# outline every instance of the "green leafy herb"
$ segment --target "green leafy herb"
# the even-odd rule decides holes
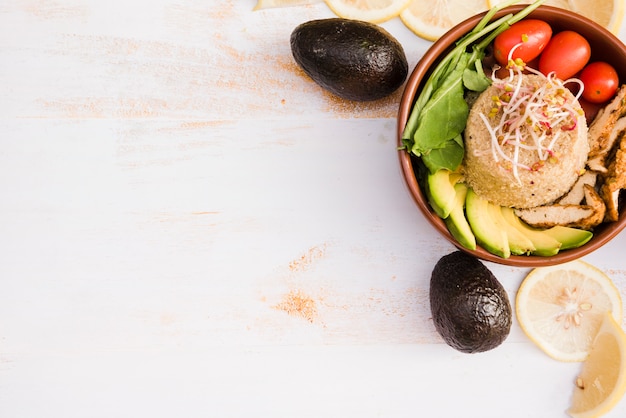
[[[494,15],[500,10],[517,2],[517,0],[510,0],[489,10],[473,30],[459,40],[453,50],[440,61],[425,83],[414,105],[403,134],[404,149],[421,158],[432,173],[441,167],[456,171],[463,158],[463,143],[461,135],[466,125],[469,109],[464,97],[465,89],[481,92],[490,85],[490,81],[484,74],[482,66],[485,50],[495,37],[516,22],[524,18],[542,4],[545,0],[537,0],[516,14],[508,14],[492,22]]]
[[[487,89],[491,84],[491,79],[487,77],[484,73],[481,60],[477,60],[474,64],[474,68],[469,67],[464,70],[463,77],[463,84],[467,89],[478,92],[481,92]]]
[[[445,142],[457,136],[464,130],[469,111],[468,105],[464,98],[463,74],[467,66],[468,56],[463,55],[455,67],[442,82],[440,86],[434,92],[430,101],[421,109],[420,122],[413,133],[415,141],[411,150],[416,155],[428,154],[431,149],[445,148]]]
[[[445,142],[443,148],[432,149],[426,154],[422,154],[422,161],[432,174],[433,173],[442,167],[458,167],[462,162],[464,155],[464,151],[463,138],[461,133],[451,140]]]

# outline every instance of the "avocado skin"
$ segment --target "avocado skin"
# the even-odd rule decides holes
[[[309,21],[301,24],[294,29],[290,37],[291,51],[296,62],[310,78],[322,87],[342,98],[354,101],[370,101],[380,99],[391,94],[403,84],[408,74],[408,63],[402,46],[392,35],[377,25],[362,21],[339,18],[330,18]]]
[[[459,351],[466,353],[476,353],[490,350],[501,344],[509,335],[512,322],[512,312],[508,296],[500,283],[489,269],[475,257],[460,251],[456,251],[441,258],[433,269],[430,284],[430,305],[435,328],[447,344]]]

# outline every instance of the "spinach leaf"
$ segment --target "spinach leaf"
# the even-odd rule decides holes
[[[454,171],[461,163],[464,156],[464,145],[462,135],[459,135],[445,143],[442,148],[433,149],[427,154],[422,155],[422,161],[431,173],[433,173],[441,168],[445,168]]]
[[[418,126],[413,135],[413,145],[411,150],[415,155],[420,156],[434,149],[442,148],[447,141],[456,137],[464,130],[469,110],[467,103],[464,98],[463,74],[467,67],[470,54],[463,54],[456,67],[434,93],[431,99],[423,109],[418,120]]]
[[[463,77],[463,83],[466,89],[477,92],[481,92],[487,89],[491,84],[491,79],[487,77],[484,73],[481,60],[476,60],[474,63],[474,68],[469,67],[464,70]]]

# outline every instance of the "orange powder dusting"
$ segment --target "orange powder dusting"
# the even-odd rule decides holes
[[[195,121],[192,120],[188,121],[182,121],[178,123],[174,124],[170,126],[158,128],[158,132],[170,132],[191,131],[217,127],[227,125],[228,123],[227,121],[215,120],[201,120]]]
[[[66,19],[87,17],[89,13],[88,7],[82,5],[70,6],[59,4],[61,2],[43,1],[25,1],[22,7],[24,11],[33,15],[39,18],[50,20],[57,19]]]
[[[396,118],[399,104],[403,89],[401,88],[389,96],[378,100],[365,102],[351,101],[343,99],[327,91],[320,88],[319,90],[327,102],[327,106],[326,111],[336,114],[336,116],[366,118]],[[314,82],[295,62],[292,58],[284,59],[277,58],[274,63],[283,71],[289,71],[302,78],[314,84]]]
[[[606,273],[613,277],[623,275],[621,276],[626,276],[626,269],[608,269]]]
[[[274,64],[283,71],[287,72],[287,71],[295,73],[296,75],[306,79],[312,81],[312,80],[304,71],[301,67],[297,65],[297,64],[292,57],[279,56],[275,58]]]
[[[134,118],[142,118],[157,117],[168,112],[168,105],[166,101],[159,99],[144,99],[122,98],[118,99],[108,98],[99,98],[79,97],[71,99],[50,101],[43,102],[45,107],[59,111],[67,118],[92,118],[97,119],[111,117],[120,117],[129,119]]]
[[[274,307],[274,308],[285,312],[291,316],[301,317],[305,319],[309,322],[313,323],[317,315],[317,309],[316,302],[312,299],[298,290],[293,290],[284,296],[282,301]]]
[[[302,254],[299,258],[294,260],[289,263],[289,269],[292,271],[301,271],[305,270],[315,261],[323,258],[326,248],[325,244],[322,246],[315,246],[310,248],[306,253]]]
[[[340,98],[324,90],[324,94],[328,104],[327,110],[339,116],[365,118],[392,118],[396,117],[398,109],[398,104],[402,93],[401,90],[379,100],[363,102],[351,101]]]

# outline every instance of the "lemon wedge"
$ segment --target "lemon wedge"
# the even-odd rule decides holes
[[[614,318],[620,322],[623,314],[621,296],[611,279],[603,272],[590,264],[580,260],[555,266],[534,268],[522,282],[516,296],[516,316],[523,331],[536,345],[553,358],[562,361],[585,361],[606,312],[611,312]]]
[[[417,35],[425,39],[433,41],[437,39],[458,23],[478,13],[488,10],[488,4],[487,0],[412,0],[407,8],[401,12],[400,18],[407,27]]]
[[[380,23],[391,19],[398,16],[411,2],[411,0],[324,0],[329,8],[338,16],[343,18],[366,21],[372,23]]]
[[[571,406],[567,413],[574,418],[588,418],[599,417],[610,411],[622,398],[626,391],[626,334],[610,313],[606,312],[588,356],[587,360],[583,363],[581,372],[577,378],[572,398]]]
[[[625,0],[548,0],[543,4],[546,5],[571,10],[592,20],[604,27],[616,35],[619,31],[624,17]],[[492,7],[504,1],[505,0],[488,0],[489,7]],[[521,0],[517,3],[528,3],[528,0]]]

